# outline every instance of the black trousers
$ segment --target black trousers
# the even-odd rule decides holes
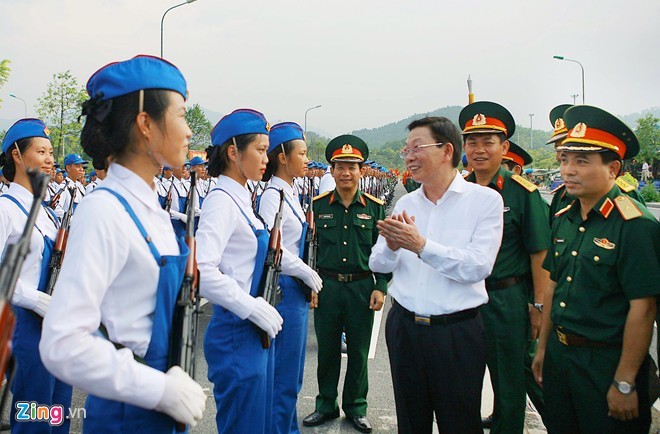
[[[395,303],[389,312],[386,324],[386,340],[390,361],[394,390],[399,433],[431,434],[434,413],[440,433],[462,434],[483,433],[480,413],[482,386],[486,363],[486,338],[480,314],[473,318],[447,325],[418,326],[412,318],[406,316],[402,307]]]

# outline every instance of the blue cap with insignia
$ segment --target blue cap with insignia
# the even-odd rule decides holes
[[[50,133],[44,122],[38,119],[32,118],[25,118],[17,121],[10,127],[2,141],[2,152],[5,153],[13,144],[22,139],[34,137],[42,137],[50,140],[49,133]]]
[[[292,122],[282,122],[272,126],[269,133],[269,143],[268,153],[270,153],[282,144],[294,140],[305,140],[303,129],[296,123]]]
[[[194,157],[187,163],[191,166],[195,166],[202,165],[206,163],[201,157],[197,156]]]
[[[72,164],[84,164],[89,163],[81,157],[80,154],[68,154],[64,159],[64,165],[66,166]]]
[[[212,144],[215,146],[221,146],[234,137],[247,134],[269,134],[270,126],[264,115],[256,110],[248,109],[238,109],[221,118],[211,132]]]

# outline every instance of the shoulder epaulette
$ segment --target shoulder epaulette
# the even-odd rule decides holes
[[[515,181],[528,191],[531,192],[537,190],[537,186],[525,178],[519,175],[515,174],[513,174],[512,176],[511,174],[511,179]]]
[[[363,195],[375,202],[379,205],[384,205],[385,202],[365,192],[362,192]]]
[[[616,178],[616,183],[617,185],[623,192],[628,193],[636,189],[635,186],[632,185],[620,177]]]
[[[331,192],[332,191],[328,191],[314,197],[313,200],[313,201],[317,201],[315,200],[320,199],[330,194]]]
[[[468,180],[466,179],[470,176],[471,172],[466,173],[468,174],[462,175],[463,179]]]
[[[555,217],[559,217],[560,216],[567,212],[572,206],[572,203],[571,203],[554,214]]]
[[[563,182],[562,184],[555,188],[556,189],[551,190],[551,193],[555,193],[563,188],[565,188],[565,184]]]
[[[624,195],[620,195],[614,199],[614,203],[619,212],[624,220],[628,221],[642,216],[644,214],[629,197]]]

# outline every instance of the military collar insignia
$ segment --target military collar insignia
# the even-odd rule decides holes
[[[604,238],[594,238],[593,240],[594,244],[595,244],[600,247],[608,250],[612,250],[615,248],[615,244],[609,241],[608,239]]]
[[[342,154],[352,154],[353,152],[352,146],[350,144],[346,144],[342,146]]]
[[[328,204],[330,205],[334,203],[335,199],[335,195],[333,191],[330,196]]]
[[[608,198],[606,198],[604,202],[602,204],[599,209],[600,214],[606,219],[608,218],[611,212],[614,208],[614,205],[612,201]]]
[[[500,174],[499,173],[497,179],[496,183],[497,187],[501,190],[502,190],[504,183],[504,179],[502,175]]]
[[[333,214],[319,214],[319,219],[323,220],[327,220],[335,218]]]
[[[359,219],[366,220],[371,220],[372,218],[373,217],[369,215],[362,213],[364,214],[358,214],[355,216]]]
[[[585,137],[587,129],[587,125],[586,124],[581,122],[574,126],[570,133],[570,137],[580,138]]]
[[[477,126],[486,125],[487,123],[486,117],[484,114],[478,113],[473,118],[472,126]]]

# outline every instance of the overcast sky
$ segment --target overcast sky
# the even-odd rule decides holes
[[[308,128],[335,135],[362,128],[373,128],[418,113],[423,113],[449,105],[464,105],[467,100],[466,77],[471,73],[477,100],[494,100],[509,108],[518,123],[529,127],[529,113],[534,113],[534,128],[550,129],[547,112],[557,104],[572,102],[571,94],[582,94],[579,65],[551,58],[555,54],[579,60],[585,67],[586,102],[617,114],[627,114],[660,105],[660,0],[541,1],[399,0],[317,0],[239,1],[199,0],[170,11],[165,20],[164,56],[180,68],[188,81],[190,101],[222,114],[243,106],[263,111],[272,123],[288,119],[303,124],[305,109],[322,103],[323,107],[308,114]],[[34,115],[37,98],[43,94],[54,73],[70,69],[82,86],[98,67],[142,53],[158,55],[160,48],[160,21],[164,11],[182,0],[0,0],[0,59],[10,59],[12,71],[9,82],[0,90],[0,118],[15,119],[23,116],[23,103],[8,96],[11,92],[28,101],[28,115]]]

